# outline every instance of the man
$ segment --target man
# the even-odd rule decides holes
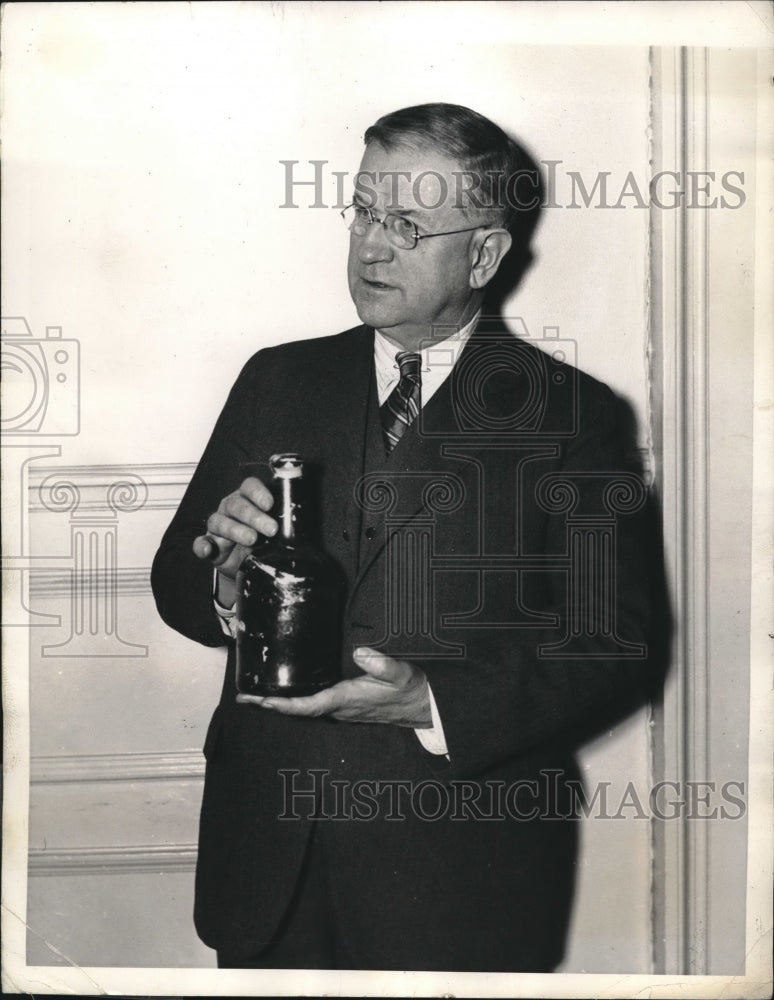
[[[223,966],[550,971],[562,957],[572,893],[576,843],[572,784],[578,777],[572,752],[582,740],[635,704],[645,688],[648,605],[642,525],[642,487],[626,466],[621,414],[610,390],[480,315],[485,296],[500,268],[524,261],[540,198],[540,179],[522,149],[491,121],[463,107],[434,103],[387,114],[369,129],[352,205],[344,214],[350,229],[348,284],[362,325],[338,335],[260,351],[240,374],[154,564],[153,585],[160,613],[171,626],[205,645],[229,645],[223,693],[207,734],[195,915],[197,929]],[[306,698],[236,697],[232,640],[235,572],[252,545],[276,531],[270,491],[244,468],[278,451],[297,451],[319,470],[323,545],[340,564],[347,581],[341,683]]]

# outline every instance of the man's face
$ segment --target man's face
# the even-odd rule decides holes
[[[361,321],[381,330],[404,349],[415,349],[430,336],[434,325],[463,325],[473,316],[477,299],[470,283],[471,266],[476,255],[474,231],[419,241],[414,249],[395,248],[390,242],[383,226],[373,223],[362,237],[351,232],[348,265],[349,289]],[[461,168],[457,162],[432,151],[415,151],[401,146],[389,151],[373,141],[366,149],[360,168],[362,175],[354,202],[371,209],[380,220],[388,212],[411,219],[422,234],[467,228],[477,222],[463,213],[457,193]]]

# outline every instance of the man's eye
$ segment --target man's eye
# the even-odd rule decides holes
[[[356,205],[353,206],[354,212],[354,218],[360,222],[368,222],[370,219],[370,213],[369,209]]]
[[[413,222],[403,217],[395,216],[390,216],[390,222],[393,229],[396,233],[402,236],[413,236],[415,231]]]

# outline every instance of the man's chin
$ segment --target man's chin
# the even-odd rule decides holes
[[[357,302],[356,300],[355,304],[357,313],[362,323],[377,329],[388,331],[392,328],[399,326],[400,320],[392,310],[367,303]]]

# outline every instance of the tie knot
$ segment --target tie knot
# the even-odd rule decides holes
[[[399,352],[396,357],[400,372],[400,380],[407,379],[420,381],[421,377],[421,358],[418,353],[406,352]]]

